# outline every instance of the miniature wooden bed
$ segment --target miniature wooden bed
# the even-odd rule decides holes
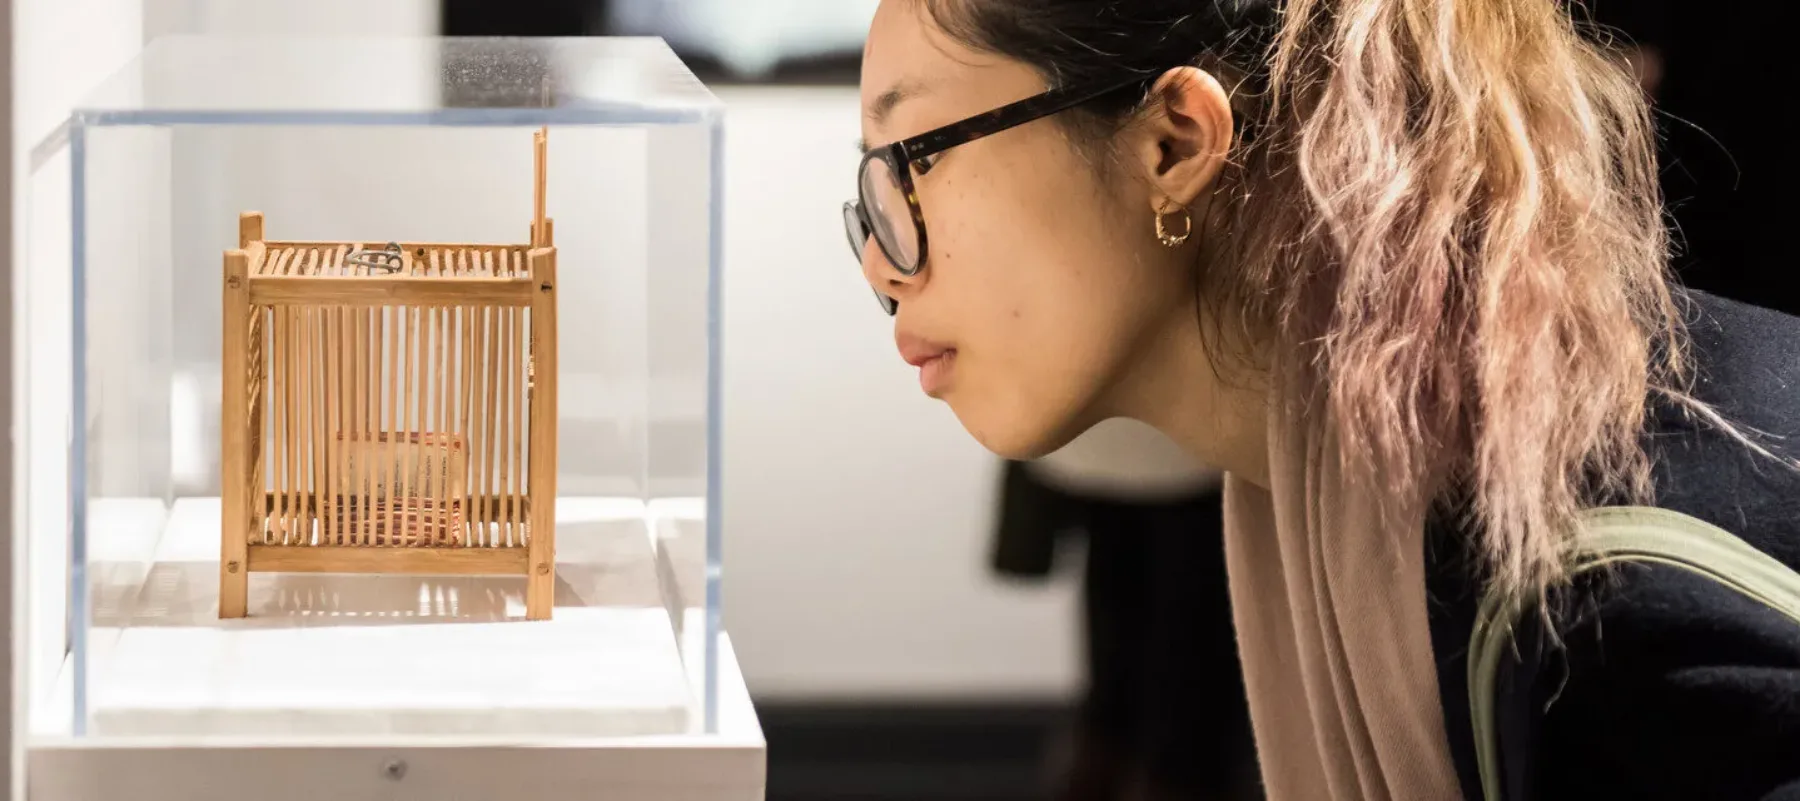
[[[545,207],[546,133],[535,134],[534,216],[527,244],[467,244],[268,241],[260,212],[240,216],[238,248],[224,254],[221,618],[245,617],[250,572],[517,575],[526,577],[526,615],[533,620],[550,619],[555,579],[554,521],[557,417],[556,255]]]

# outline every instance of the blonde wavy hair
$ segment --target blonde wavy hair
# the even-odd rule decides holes
[[[1641,441],[1650,398],[1662,393],[1717,421],[1718,417],[1691,398],[1681,317],[1667,273],[1668,247],[1648,103],[1617,50],[1588,35],[1556,0],[1038,0],[941,0],[929,4],[940,25],[962,41],[1031,63],[1058,85],[1131,68],[1150,76],[1181,62],[1230,72],[1252,118],[1207,216],[1214,250],[1199,267],[1199,298],[1277,342],[1293,375],[1307,381],[1343,438],[1343,452],[1393,478],[1382,490],[1396,509],[1418,509],[1454,492],[1479,540],[1488,584],[1513,595],[1540,594],[1565,578],[1566,546],[1578,512],[1595,497],[1647,503],[1652,493],[1651,460]],[[1096,142],[1146,109],[1142,98],[1097,105],[1071,124]]]
[[[1222,295],[1238,297],[1306,362],[1344,439],[1344,452],[1381,465],[1400,507],[1433,499],[1454,483],[1464,491],[1491,584],[1514,595],[1539,594],[1564,578],[1567,538],[1583,505],[1599,495],[1630,503],[1651,501],[1651,461],[1641,442],[1649,397],[1657,393],[1688,399],[1682,323],[1667,275],[1667,242],[1647,100],[1620,61],[1582,36],[1573,19],[1551,0],[1288,0],[1270,58],[1263,138],[1248,163],[1260,168],[1238,208],[1249,251]]]

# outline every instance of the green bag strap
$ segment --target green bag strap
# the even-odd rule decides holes
[[[1621,562],[1662,564],[1682,568],[1720,583],[1789,617],[1800,625],[1800,574],[1726,531],[1678,512],[1656,508],[1631,506],[1591,509],[1582,514],[1575,544],[1575,574]],[[1468,672],[1472,727],[1476,741],[1476,753],[1485,801],[1500,801],[1502,795],[1498,770],[1498,740],[1493,707],[1496,680],[1502,656],[1509,648],[1514,621],[1527,610],[1517,607],[1510,609],[1491,592],[1482,602],[1472,636]]]

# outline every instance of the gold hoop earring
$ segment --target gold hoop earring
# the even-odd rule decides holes
[[[1176,210],[1180,212],[1183,223],[1182,231],[1178,234],[1171,234],[1165,225],[1165,218],[1171,212],[1158,211],[1155,216],[1155,231],[1160,242],[1166,247],[1173,248],[1180,246],[1188,239],[1192,232],[1193,225],[1190,212],[1184,207],[1177,206]]]

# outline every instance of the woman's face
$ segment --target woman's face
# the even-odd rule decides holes
[[[1154,209],[1169,199],[1145,173],[1155,171],[1156,154],[1127,143],[1104,169],[1096,169],[1094,148],[1078,149],[1056,119],[1048,117],[948,150],[913,170],[927,235],[926,265],[912,277],[895,270],[872,240],[863,251],[863,272],[876,291],[897,300],[896,339],[902,358],[919,365],[922,391],[946,402],[982,445],[1008,458],[1032,458],[1057,448],[1103,418],[1130,413],[1125,402],[1170,337],[1194,336],[1193,257],[1187,249],[1166,249],[1156,237]],[[1021,63],[970,49],[942,34],[916,0],[884,0],[878,8],[866,47],[861,84],[863,141],[871,147],[887,144],[1035,95],[1047,88],[1038,73]]]

